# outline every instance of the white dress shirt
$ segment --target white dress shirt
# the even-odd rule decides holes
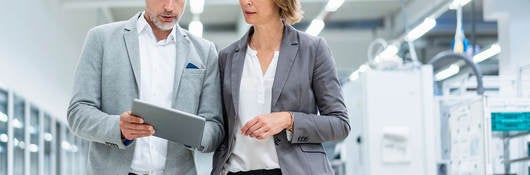
[[[247,46],[247,52],[245,58],[240,87],[239,98],[239,119],[236,123],[236,139],[234,145],[233,151],[224,168],[224,172],[234,172],[255,170],[262,169],[271,169],[280,168],[279,163],[274,142],[272,137],[263,140],[259,140],[249,136],[245,136],[240,133],[240,130],[244,124],[259,115],[271,113],[271,106],[272,90],[279,54],[278,50],[274,53],[274,57],[264,75],[263,75],[256,51]]]
[[[141,71],[140,72],[140,99],[160,106],[171,107],[172,102],[176,57],[175,26],[166,40],[157,41],[154,35],[152,29],[144,17],[144,11],[137,23],[138,36],[139,42],[140,64]],[[140,174],[152,174],[154,175],[161,174],[165,167],[167,152],[167,140],[153,136],[137,138],[134,155],[131,167],[132,172]]]

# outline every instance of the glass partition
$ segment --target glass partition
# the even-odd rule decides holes
[[[52,122],[51,118],[52,117],[47,114],[46,113],[43,117],[42,123],[43,131],[43,141],[44,139],[43,149],[44,153],[43,154],[43,175],[51,175],[53,174],[52,169],[52,155],[53,157],[52,143],[54,138],[52,134]]]
[[[63,130],[61,129],[61,125],[59,122],[55,122],[54,126],[55,128],[55,145],[56,150],[55,151],[55,167],[55,171],[57,175],[65,175],[63,172],[62,167],[65,167],[62,154],[63,155],[64,155],[63,152],[62,145],[64,145],[62,141],[63,141]]]
[[[78,150],[78,148],[76,144],[74,135],[73,135],[67,127],[63,125],[63,126],[65,133],[66,138],[65,141],[67,147],[65,147],[63,151],[65,152],[65,159],[66,161],[64,165],[65,174],[70,174],[74,173],[74,167],[75,169],[77,165],[77,161],[73,158],[75,158],[75,154]]]
[[[29,137],[30,142],[27,148],[30,153],[30,161],[29,159],[30,165],[29,174],[32,175],[38,175],[39,173],[39,152],[40,126],[40,117],[39,110],[34,106],[33,105],[30,109],[29,132]]]
[[[25,101],[21,97],[15,96],[14,99],[14,117],[12,122],[13,132],[14,133],[13,142],[13,171],[14,174],[21,175],[25,173],[25,150],[26,146],[25,139],[25,130],[24,128],[26,116],[25,105]]]
[[[8,155],[7,151],[8,151],[7,145],[8,141],[8,121],[9,119],[7,113],[8,115],[8,95],[7,91],[0,89],[0,175],[7,175],[8,159]]]

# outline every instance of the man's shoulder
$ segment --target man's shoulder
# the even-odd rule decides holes
[[[195,46],[196,47],[202,48],[205,49],[209,49],[214,45],[213,42],[203,38],[195,35],[186,30],[179,27],[179,29]]]
[[[101,34],[109,34],[124,30],[125,26],[127,23],[127,21],[121,21],[117,22],[114,22],[101,25],[92,28],[89,32]]]

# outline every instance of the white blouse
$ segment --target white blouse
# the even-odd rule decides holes
[[[257,55],[257,51],[247,46],[247,48],[241,80],[239,96],[239,119],[236,123],[236,139],[234,144],[233,151],[224,168],[225,172],[232,172],[247,171],[261,169],[273,169],[280,168],[273,137],[261,140],[248,136],[241,135],[240,130],[244,124],[259,115],[271,113],[271,106],[272,90],[279,54],[278,50],[274,53],[274,57],[264,75],[263,74]]]

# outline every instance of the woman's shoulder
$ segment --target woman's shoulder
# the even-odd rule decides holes
[[[302,31],[298,30],[293,27],[292,28],[298,36],[299,44],[303,47],[316,48],[320,46],[324,40],[323,38],[318,36],[314,36]]]
[[[219,51],[218,56],[219,61],[221,65],[224,65],[226,61],[226,60],[231,58],[233,53],[237,52],[240,48],[239,44],[240,40],[237,40],[223,48]]]
[[[238,43],[239,45],[239,41],[240,40],[236,41],[228,45],[219,51],[219,54],[227,54],[231,52],[233,52],[239,47]]]

